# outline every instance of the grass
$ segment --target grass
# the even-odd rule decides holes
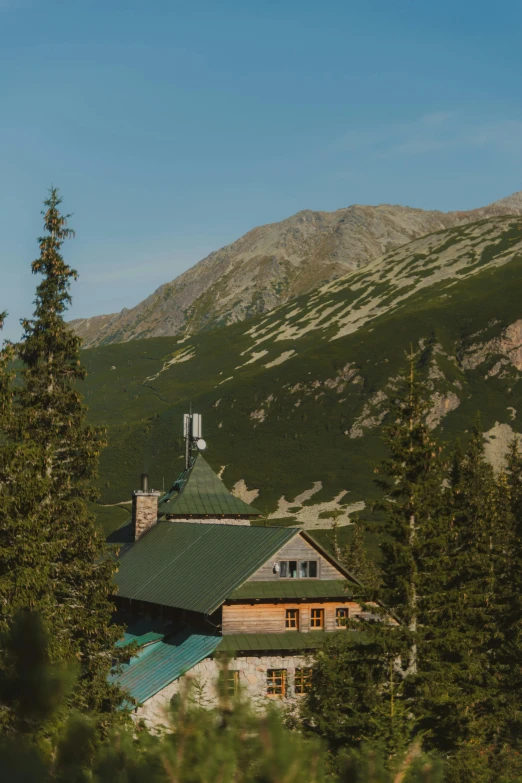
[[[130,504],[127,508],[119,506],[103,506],[93,503],[88,503],[89,511],[95,515],[98,523],[106,536],[130,520]]]

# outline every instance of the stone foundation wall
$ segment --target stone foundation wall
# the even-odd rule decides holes
[[[270,703],[285,705],[296,704],[300,696],[294,693],[294,680],[296,668],[306,668],[312,665],[309,656],[274,656],[252,656],[235,658],[229,664],[228,671],[239,671],[239,688],[251,700],[255,707],[261,711]],[[201,706],[209,708],[217,705],[216,684],[221,666],[212,658],[207,658],[195,666],[183,677],[164,688],[137,710],[135,717],[144,720],[149,728],[156,729],[168,724],[168,712],[171,699],[190,683],[191,699]],[[286,697],[267,695],[267,669],[285,669],[287,673],[286,690]]]

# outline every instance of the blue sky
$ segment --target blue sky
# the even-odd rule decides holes
[[[41,228],[40,205],[51,182],[60,187],[78,237],[66,246],[66,258],[81,272],[70,317],[88,316],[132,306],[207,254],[259,224],[280,220],[304,208],[332,210],[354,203],[394,203],[445,210],[474,208],[522,189],[522,0],[492,2],[393,0],[211,0],[0,0],[0,273],[0,308],[11,311],[5,334],[17,338],[19,318],[30,313],[36,280],[29,273]]]

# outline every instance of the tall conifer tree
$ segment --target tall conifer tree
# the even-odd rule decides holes
[[[342,564],[355,576],[360,580],[370,595],[379,588],[381,581],[380,569],[371,557],[368,552],[365,539],[365,525],[357,518],[351,528],[351,537],[349,543],[340,552],[337,557]]]
[[[503,510],[508,523],[508,528],[504,556],[501,561],[498,578],[501,597],[501,610],[498,617],[499,633],[502,639],[496,650],[496,666],[499,683],[499,698],[497,706],[497,724],[501,732],[500,742],[516,752],[520,752],[522,745],[522,453],[518,442],[515,438],[510,445],[507,457],[506,471],[500,475],[497,487],[499,495],[508,503],[508,508]]]
[[[411,722],[408,705],[404,698],[404,680],[396,666],[396,661],[401,652],[404,641],[394,628],[382,628],[381,633],[369,634],[362,640],[351,634],[338,634],[326,639],[316,657],[312,673],[312,689],[298,706],[301,725],[305,732],[317,734],[323,738],[333,752],[359,747],[365,742],[377,747],[389,758],[403,752],[409,743]]]
[[[6,342],[0,351],[0,431],[1,435],[0,460],[0,632],[6,632],[13,616],[19,608],[31,608],[50,611],[52,599],[49,588],[51,559],[46,551],[46,535],[39,518],[38,501],[47,492],[48,482],[42,473],[40,448],[25,435],[15,406],[13,386],[14,376],[11,364],[15,355],[14,346]]]
[[[115,568],[115,560],[105,552],[103,539],[86,507],[86,501],[96,496],[93,486],[102,441],[100,432],[85,424],[85,411],[77,385],[86,375],[79,356],[80,342],[64,321],[64,314],[70,302],[70,282],[78,276],[65,262],[61,254],[62,244],[74,234],[67,224],[69,216],[60,213],[61,201],[57,189],[52,188],[45,203],[44,219],[45,233],[39,240],[40,256],[32,265],[33,274],[43,275],[36,292],[34,318],[22,322],[24,333],[16,351],[23,364],[20,388],[16,391],[15,408],[19,439],[30,445],[36,457],[31,461],[32,473],[27,482],[30,508],[27,539],[38,541],[38,595],[43,586],[48,592],[45,604],[36,603],[35,608],[40,609],[51,633],[51,652],[56,659],[76,662],[79,669],[78,685],[74,695],[75,705],[83,710],[110,714],[119,699],[118,690],[106,683],[120,629],[111,625],[112,606],[109,600]],[[13,609],[23,603],[18,596]],[[30,593],[25,599],[32,606]]]
[[[35,467],[39,465],[38,448],[22,437],[19,418],[14,415],[13,394],[14,373],[12,367],[15,347],[6,341],[0,350],[0,667],[4,673],[10,669],[9,648],[3,642],[8,636],[14,616],[20,608],[37,608],[40,612],[49,614],[53,608],[52,592],[49,588],[50,569],[44,555],[45,545],[35,507],[35,501],[45,490],[46,481],[39,477]],[[2,698],[0,706],[0,732],[5,735],[17,729],[16,706],[11,700]],[[5,314],[0,314],[1,328]],[[4,687],[2,696],[6,695]]]
[[[504,602],[501,574],[504,569],[508,532],[507,494],[495,479],[492,467],[485,459],[483,435],[479,419],[472,432],[468,447],[464,452],[456,446],[446,496],[448,523],[440,530],[434,551],[431,586],[426,595],[424,614],[427,630],[425,634],[429,657],[419,680],[416,694],[421,715],[420,726],[426,734],[428,744],[446,754],[450,762],[448,777],[450,781],[491,780],[490,751],[497,741],[498,723],[491,717],[497,713],[499,693],[497,653],[502,644],[501,618]],[[480,755],[475,751],[478,747],[484,748]]]
[[[432,541],[443,514],[444,464],[441,447],[425,421],[430,407],[428,387],[417,375],[414,356],[410,356],[409,365],[394,391],[383,435],[390,456],[376,469],[378,485],[385,496],[378,506],[382,511],[385,538],[382,544],[381,583],[377,595],[382,603],[379,608],[369,602],[363,606],[369,613],[368,619],[354,620],[352,626],[363,632],[364,644],[351,647],[349,636],[344,642],[348,647],[347,655],[338,655],[331,661],[323,654],[314,670],[313,691],[304,708],[312,711],[320,705],[321,719],[316,725],[325,726],[330,722],[341,727],[344,713],[351,718],[354,733],[356,721],[351,717],[352,705],[335,699],[335,685],[345,670],[357,663],[358,675],[346,670],[345,675],[351,689],[362,689],[357,698],[368,703],[369,714],[363,718],[372,731],[365,735],[366,740],[383,742],[388,754],[400,752],[414,738],[416,711],[413,684],[423,666],[426,652],[423,642],[425,631],[422,614],[426,582],[425,560],[428,542]],[[354,743],[361,735],[346,738]],[[381,622],[374,622],[376,613],[381,615]],[[324,735],[331,741],[330,733],[324,729]],[[304,711],[305,722],[312,723]]]
[[[441,502],[444,471],[441,447],[426,422],[429,405],[428,389],[423,381],[417,376],[413,354],[406,375],[400,382],[391,405],[383,436],[391,456],[376,470],[378,474],[377,483],[385,497],[378,505],[384,513],[386,538],[382,546],[383,551],[381,596],[387,608],[392,611],[409,635],[409,646],[407,668],[409,674],[414,675],[418,668],[418,644],[420,601],[425,589],[422,580],[425,541],[440,520],[442,506]]]

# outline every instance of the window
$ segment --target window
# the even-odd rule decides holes
[[[317,578],[318,572],[318,566],[317,561],[280,561],[279,566],[279,573],[281,578]]]
[[[290,629],[299,630],[299,609],[286,609],[286,629]]]
[[[310,628],[321,629],[324,627],[324,609],[311,609],[310,624]]]
[[[295,672],[295,685],[294,689],[296,694],[302,694],[310,692],[312,688],[312,668],[307,668],[301,669],[297,668]]]
[[[239,671],[227,671],[226,676],[226,690],[229,695],[234,695],[238,693],[239,687]]]
[[[349,609],[346,607],[336,608],[336,627],[342,627],[346,628],[348,617],[349,619]]]
[[[221,696],[227,695],[232,696],[238,693],[239,687],[239,671],[233,671],[227,670],[219,673],[219,686]]]
[[[267,672],[267,695],[277,695],[286,696],[286,676],[287,672],[286,669],[269,669]]]

